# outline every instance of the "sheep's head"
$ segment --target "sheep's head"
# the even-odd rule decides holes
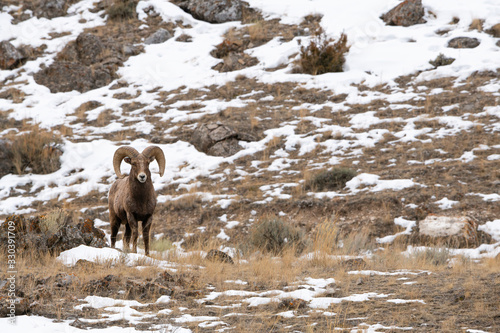
[[[120,168],[121,162],[124,161],[131,165],[130,177],[137,179],[141,183],[145,183],[151,176],[149,165],[152,161],[156,160],[158,163],[160,176],[163,176],[165,168],[165,157],[163,151],[158,146],[149,146],[140,153],[135,149],[129,146],[125,146],[119,148],[115,153],[113,159],[113,164],[114,170],[118,178],[122,178],[124,177],[121,173]]]

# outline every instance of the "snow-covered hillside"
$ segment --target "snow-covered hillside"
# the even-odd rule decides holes
[[[210,24],[179,8],[182,1],[142,0],[133,3],[137,17],[123,21],[111,21],[107,9],[112,1],[83,0],[70,2],[63,15],[50,18],[37,16],[35,11],[16,1],[0,1],[0,41],[7,41],[18,50],[30,49],[19,65],[0,70],[0,144],[4,145],[37,126],[59,137],[60,168],[48,174],[6,172],[0,176],[0,215],[36,214],[62,207],[91,216],[107,230],[107,193],[115,178],[111,155],[119,147],[126,144],[141,150],[153,143],[163,149],[167,160],[164,177],[159,177],[157,165],[152,163],[152,175],[159,201],[153,231],[159,239],[163,235],[179,246],[180,257],[189,256],[179,245],[197,237],[217,240],[224,251],[234,254],[253,224],[264,216],[277,215],[312,233],[320,222],[333,218],[349,232],[367,226],[379,245],[389,244],[399,236],[410,237],[418,220],[430,214],[474,217],[490,244],[476,244],[470,249],[452,249],[450,256],[463,256],[477,260],[495,257],[500,251],[499,235],[500,85],[500,3],[496,0],[422,0],[425,22],[409,26],[387,25],[380,17],[402,2],[395,0],[273,0],[247,0],[245,6],[256,18]],[[426,303],[420,298],[401,300],[379,291],[329,296],[329,285],[336,281],[322,274],[321,278],[305,277],[286,290],[215,290],[196,299],[198,304],[239,296],[237,302],[216,306],[237,308],[266,306],[291,298],[308,301],[306,317],[312,328],[315,319],[335,315],[328,306],[344,302]],[[295,73],[301,49],[315,39],[313,25],[318,24],[329,38],[337,39],[345,32],[350,46],[342,72],[313,75]],[[217,157],[194,147],[193,134],[200,126],[213,123],[233,129],[238,142],[232,153]],[[57,64],[70,67],[69,57],[80,57],[79,70],[94,79],[92,88],[56,91],[37,77]],[[200,329],[236,329],[223,319],[239,315],[232,313],[200,316],[176,311],[174,319],[147,327],[159,331],[190,332],[194,321]],[[147,304],[117,304],[115,300],[89,295],[79,307],[104,308],[113,314],[106,320],[127,320],[132,326],[155,315],[156,308],[149,303],[147,312],[139,312],[131,306],[143,307]],[[307,187],[308,180],[316,173],[336,166],[352,169],[357,174],[340,189],[316,191]],[[57,323],[42,317],[20,317],[12,332],[81,331],[66,320]],[[116,249],[81,249],[58,257],[63,264],[73,265],[78,259],[125,260]],[[91,34],[105,50],[98,61],[86,64],[76,41],[82,34]],[[422,329],[359,320],[349,327],[356,331],[379,332]],[[180,267],[166,259],[150,262],[141,255],[127,254],[127,266],[154,266],[175,271]],[[218,64],[231,65],[231,59],[213,56],[222,45],[238,48],[238,67],[220,72]],[[163,42],[150,44],[144,41],[162,28],[172,35]],[[461,36],[480,43],[474,47],[450,47],[450,41]],[[429,63],[440,55],[455,59],[451,64],[436,66]],[[93,74],[111,68],[105,84],[97,84]],[[428,248],[412,244],[404,252],[406,256]],[[279,318],[299,317],[292,310],[275,314]],[[423,276],[431,272],[413,270],[396,273]],[[350,275],[380,274],[351,270]],[[12,328],[5,319],[0,319],[0,327]],[[118,327],[107,327],[103,332],[119,331]],[[56,75],[45,80],[65,81]],[[364,257],[367,261],[374,253],[366,252]],[[482,327],[492,333],[496,327]]]

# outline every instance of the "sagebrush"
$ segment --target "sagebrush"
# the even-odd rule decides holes
[[[251,243],[255,248],[278,255],[289,249],[293,249],[298,253],[302,252],[305,248],[306,242],[304,234],[300,229],[295,227],[279,218],[262,219],[258,224],[254,226],[251,232]]]
[[[329,190],[329,191],[342,189],[345,186],[347,182],[356,176],[356,172],[354,170],[347,168],[333,168],[328,170],[324,170],[313,175],[310,179],[306,180],[305,185],[306,190],[318,191],[322,191]]]
[[[108,7],[106,11],[110,20],[123,20],[132,19],[136,18],[136,10],[137,2],[132,0],[115,0],[113,4],[109,7]]]
[[[345,55],[349,50],[350,46],[347,45],[347,34],[342,33],[338,40],[336,41],[331,38],[327,37],[325,33],[321,31],[310,43],[307,47],[302,46],[300,52],[300,57],[298,61],[295,70],[296,73],[302,73],[314,75],[318,75],[331,72],[342,72],[345,61]]]
[[[17,174],[31,173],[46,174],[54,172],[60,168],[60,162],[59,158],[61,154],[60,147],[62,141],[59,136],[53,132],[41,129],[36,124],[31,130],[19,135],[13,137],[12,142],[10,146],[12,162],[15,168]]]

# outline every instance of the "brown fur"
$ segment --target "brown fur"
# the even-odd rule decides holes
[[[149,243],[150,231],[153,221],[152,217],[156,206],[156,193],[151,178],[151,173],[149,169],[150,162],[154,160],[154,157],[149,157],[142,154],[137,154],[137,156],[129,156],[125,157],[125,162],[131,164],[131,170],[129,175],[117,180],[112,186],[109,192],[109,212],[111,228],[111,247],[115,248],[116,238],[121,224],[125,224],[125,231],[123,239],[124,245],[124,250],[129,250],[130,239],[132,238],[132,252],[137,253],[138,225],[140,220],[142,223],[142,229],[146,255],[149,255]],[[141,183],[137,177],[142,173],[148,177],[145,182]],[[162,169],[159,173],[163,174]]]

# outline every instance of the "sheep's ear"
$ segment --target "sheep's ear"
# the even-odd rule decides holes
[[[155,160],[155,156],[151,156],[150,158],[150,162],[153,162]]]
[[[124,161],[129,164],[131,164],[131,158],[127,156],[127,157],[124,158]]]

